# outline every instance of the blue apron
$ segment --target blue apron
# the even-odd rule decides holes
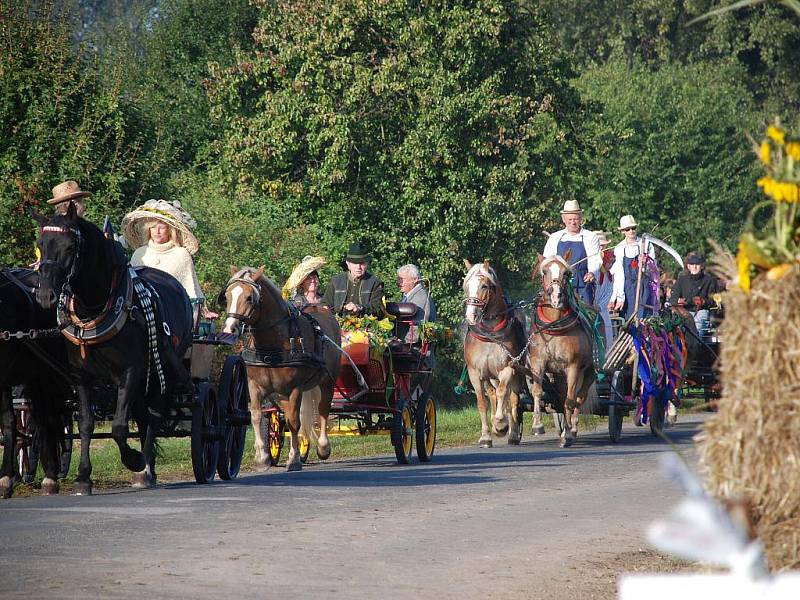
[[[573,278],[572,283],[577,295],[585,302],[590,305],[594,304],[595,283],[584,283],[584,277],[588,272],[587,255],[582,238],[580,241],[559,241],[557,249],[557,254],[563,258],[568,250],[571,250],[570,264],[575,265],[573,268]]]
[[[624,287],[625,303],[625,319],[630,318],[634,313],[638,272],[640,267],[638,256],[631,258],[623,255],[623,265],[625,281]],[[646,281],[643,275],[641,286],[639,309],[638,316],[641,318],[655,314],[653,308],[657,303],[652,299],[653,294],[648,281]]]

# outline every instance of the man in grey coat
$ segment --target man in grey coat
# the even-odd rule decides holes
[[[415,326],[405,333],[404,337],[405,343],[415,343],[419,341],[421,327],[423,323],[436,320],[436,306],[420,280],[420,270],[415,264],[406,264],[397,270],[398,285],[402,294],[399,301],[416,304],[418,308],[414,318]]]

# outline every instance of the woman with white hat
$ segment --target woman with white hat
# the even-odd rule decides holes
[[[592,231],[582,228],[583,212],[577,200],[567,200],[564,205],[561,215],[565,228],[550,235],[544,249],[543,255],[546,259],[556,255],[564,257],[569,249],[570,255],[569,263],[573,266],[573,284],[577,295],[590,305],[594,305],[594,290],[601,264],[600,245],[597,235]]]
[[[632,215],[625,215],[620,218],[619,229],[624,235],[624,239],[614,248],[615,262],[612,268],[613,286],[612,297],[608,305],[609,310],[616,311],[625,310],[625,318],[629,319],[633,315],[636,302],[636,294],[638,274],[641,263],[639,256],[641,239],[637,234],[638,224]],[[650,277],[645,277],[643,272],[639,302],[638,317],[649,316],[659,311],[658,298],[651,288]],[[648,244],[646,250],[649,260],[648,268],[653,272],[658,273],[653,244]]]
[[[294,269],[284,285],[282,290],[284,297],[302,310],[306,306],[319,304],[321,300],[320,287],[320,279],[318,269],[327,263],[323,257],[307,255]]]
[[[206,309],[204,305],[205,298],[197,277],[192,257],[199,248],[198,242],[191,230],[196,226],[196,222],[186,211],[182,210],[180,203],[152,199],[125,216],[122,222],[123,234],[129,247],[135,248],[130,263],[133,267],[147,266],[167,272],[176,278],[186,290],[193,306],[203,304],[203,317],[211,319],[215,319],[218,315]]]

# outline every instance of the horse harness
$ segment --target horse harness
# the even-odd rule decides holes
[[[525,344],[519,354],[515,356],[508,349],[505,344],[508,334],[510,334],[514,326],[516,319],[509,316],[513,308],[506,303],[506,310],[493,317],[503,316],[498,324],[491,328],[484,327],[481,322],[488,317],[485,315],[476,325],[468,325],[468,334],[479,341],[494,343],[498,345],[506,355],[514,369],[525,368],[520,365],[529,349],[532,344],[532,336],[529,336]],[[468,297],[464,302],[469,305],[482,306],[486,304],[486,301],[482,301],[478,298]]]

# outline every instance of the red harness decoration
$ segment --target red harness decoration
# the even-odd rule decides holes
[[[572,328],[577,321],[577,314],[573,312],[572,308],[568,307],[557,320],[549,320],[545,317],[542,306],[538,305],[536,309],[536,324],[541,327],[538,333],[542,333],[553,336],[559,336],[564,334]]]
[[[480,328],[490,334],[499,332],[503,330],[507,325],[509,321],[509,317],[507,313],[505,313],[502,319],[497,325],[490,329]],[[472,336],[480,341],[485,342],[495,342],[498,340],[490,338],[479,335],[481,334],[476,333],[474,329],[470,328],[469,332]]]

